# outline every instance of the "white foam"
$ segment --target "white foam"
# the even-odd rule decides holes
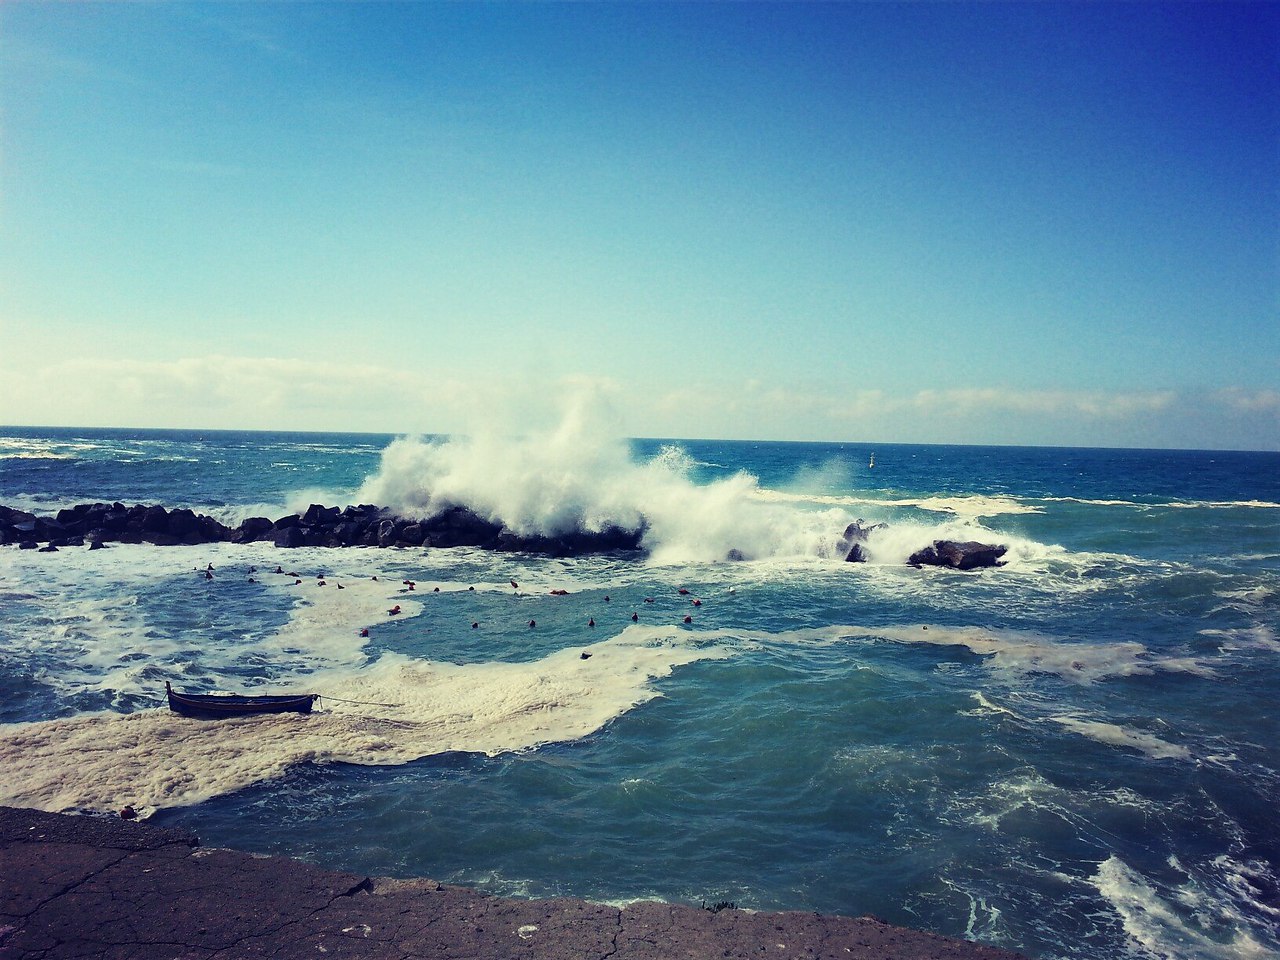
[[[1153,759],[1170,759],[1189,760],[1193,756],[1187,748],[1177,744],[1170,743],[1144,731],[1104,722],[1084,720],[1073,716],[1062,715],[1049,718],[1071,731],[1099,742],[1135,750]]]
[[[913,508],[952,515],[962,519],[971,520],[1005,514],[1035,514],[1044,512],[1044,508],[1007,496],[967,495],[888,499],[864,494],[856,495],[821,494],[792,491],[763,490],[758,495],[762,499],[780,502],[810,503],[837,506],[887,508]]]
[[[1172,891],[1173,897],[1164,897],[1153,883],[1113,854],[1100,864],[1091,882],[1119,916],[1125,931],[1138,956],[1160,960],[1274,960],[1280,945],[1276,938],[1248,919],[1245,912],[1256,907],[1256,902],[1245,907],[1220,885],[1207,882],[1208,878],[1188,875],[1185,883]]]
[[[1227,650],[1235,650],[1251,648],[1263,649],[1280,653],[1280,642],[1277,638],[1274,628],[1266,624],[1259,624],[1249,627],[1221,629],[1217,628],[1208,628],[1198,631],[1199,635],[1219,637],[1223,640],[1222,647]]]
[[[816,633],[830,637],[861,637],[885,639],[897,642],[962,647],[975,654],[990,658],[991,667],[1013,674],[1053,674],[1075,683],[1090,683],[1113,677],[1152,675],[1158,671],[1191,673],[1206,677],[1216,676],[1212,669],[1195,659],[1158,657],[1137,642],[1093,643],[1065,642],[1050,636],[1024,631],[929,624],[912,627],[873,627],[849,626],[824,628]]]
[[[1052,503],[1075,503],[1092,506],[1119,506],[1146,510],[1163,508],[1176,509],[1228,509],[1241,508],[1280,509],[1280,503],[1258,500],[1236,501],[1195,501],[1187,500],[1152,502],[1142,502],[1120,499],[1094,499],[1074,497],[1045,497],[1038,498],[1041,502]]]
[[[126,714],[94,714],[0,728],[0,765],[6,770],[0,802],[51,810],[113,810],[128,803],[146,815],[161,807],[191,804],[281,775],[300,762],[339,762],[363,764],[399,764],[444,751],[499,753],[581,738],[658,694],[650,683],[682,664],[729,655],[728,648],[700,645],[689,632],[632,626],[617,636],[591,645],[592,657],[582,660],[579,648],[561,650],[533,663],[486,663],[466,666],[385,655],[373,665],[329,673],[311,688],[320,694],[389,707],[322,701],[324,708],[310,716],[282,715],[212,722],[186,719],[162,709]]]

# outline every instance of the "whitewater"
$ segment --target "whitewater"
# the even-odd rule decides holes
[[[0,504],[42,513],[93,500],[189,507],[230,525],[323,504],[374,503],[417,518],[461,505],[522,535],[639,528],[644,552],[561,558],[473,549],[276,548],[268,543],[0,552],[0,803],[109,815],[128,803],[157,823],[190,826],[206,841],[384,875],[424,875],[516,896],[569,894],[612,902],[644,898],[865,914],[1054,958],[1269,957],[1280,951],[1279,727],[1269,704],[1280,673],[1280,457],[1274,454],[619,439],[584,406],[542,433],[444,437],[0,428]],[[162,705],[164,681],[189,692],[317,692],[316,713],[207,723],[171,715]],[[1004,566],[968,572],[907,567],[909,554],[937,538],[1004,544]],[[873,525],[865,563],[845,563],[843,531],[855,519]]]

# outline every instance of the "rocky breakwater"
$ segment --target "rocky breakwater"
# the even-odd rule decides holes
[[[960,570],[970,570],[979,568],[1000,566],[1008,547],[972,541],[935,540],[914,552],[907,558],[906,564],[918,568],[925,566],[940,566]],[[866,562],[870,556],[867,545],[868,538],[874,531],[888,527],[883,523],[863,527],[863,521],[859,520],[849,525],[844,532],[842,541],[846,562]]]
[[[520,534],[462,507],[453,507],[427,519],[402,517],[375,505],[348,506],[344,509],[313,504],[305,511],[274,519],[253,516],[236,527],[227,527],[215,519],[184,508],[170,509],[160,506],[91,503],[62,509],[53,516],[41,516],[0,505],[0,544],[15,544],[24,549],[56,550],[61,547],[88,546],[91,550],[112,542],[169,545],[221,542],[271,542],[280,547],[442,547],[471,546],[510,552],[524,551],[559,556],[615,551],[638,551],[643,530],[628,531],[614,526],[598,532],[578,531],[555,535]]]

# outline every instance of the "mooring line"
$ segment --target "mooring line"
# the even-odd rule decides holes
[[[317,695],[322,699],[327,699],[339,702],[358,705],[367,705],[393,708],[397,708],[403,706],[402,704],[392,704],[350,700],[326,695]]]

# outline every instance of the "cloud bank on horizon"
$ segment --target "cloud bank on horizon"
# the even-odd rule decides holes
[[[1251,4],[1035,5],[320,5],[7,5],[0,12],[0,343],[0,424],[452,432],[495,421],[529,425],[554,418],[563,394],[586,383],[612,400],[621,433],[634,436],[1280,449],[1280,37],[1280,6]]]

